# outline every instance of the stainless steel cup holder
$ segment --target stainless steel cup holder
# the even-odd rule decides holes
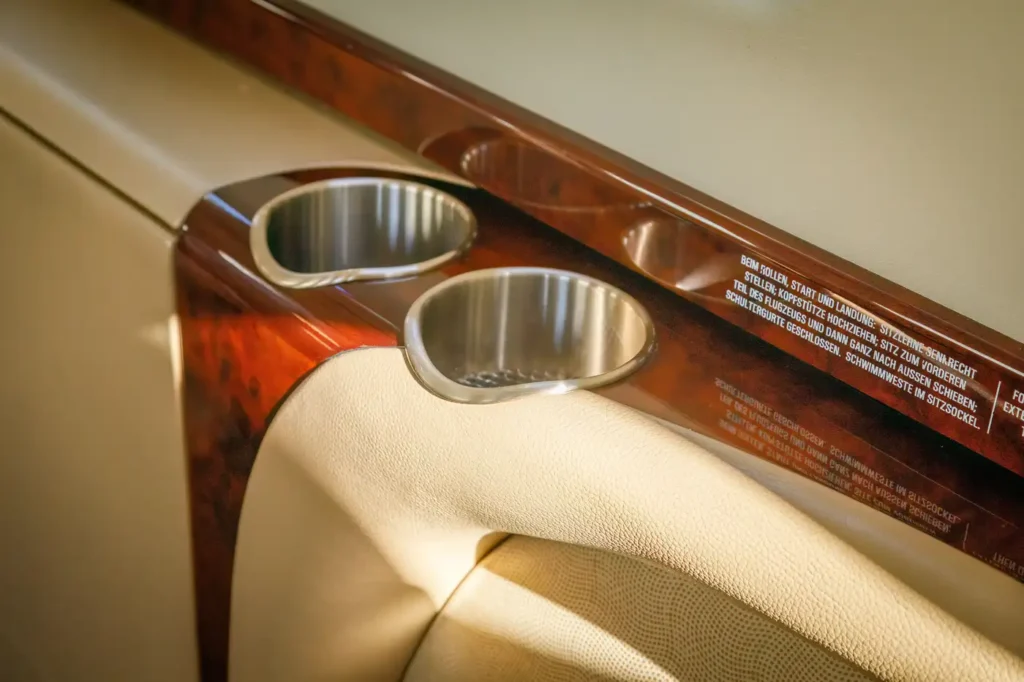
[[[413,373],[424,386],[441,397],[461,403],[494,403],[533,393],[562,393],[577,389],[595,388],[622,379],[640,367],[654,349],[654,328],[647,311],[632,297],[607,283],[576,273],[542,268],[501,268],[471,272],[450,279],[424,293],[409,309],[403,329],[407,357]]]
[[[472,213],[464,204],[448,194],[423,184],[397,179],[370,177],[348,177],[310,183],[281,194],[260,208],[253,217],[250,241],[254,261],[259,271],[273,283],[289,288],[308,288],[359,280],[388,279],[410,276],[435,268],[456,257],[470,246],[476,234],[476,222]]]

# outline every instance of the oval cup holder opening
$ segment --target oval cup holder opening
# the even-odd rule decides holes
[[[467,273],[448,280],[424,293],[409,309],[402,332],[409,366],[419,382],[442,398],[464,403],[494,403],[534,393],[559,393],[602,386],[620,380],[638,369],[654,350],[654,328],[648,313],[633,297],[606,283],[577,273],[543,268],[500,268]]]
[[[411,276],[436,268],[457,257],[470,247],[476,233],[476,221],[469,208],[451,195],[424,184],[399,179],[368,177],[351,177],[326,180],[303,185],[276,197],[259,209],[253,218],[250,241],[254,261],[260,273],[276,285],[293,288],[308,288],[361,280],[390,279]]]

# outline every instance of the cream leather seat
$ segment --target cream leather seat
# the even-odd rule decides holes
[[[928,600],[780,498],[700,447],[639,414],[591,393],[539,396],[488,406],[458,405],[431,395],[412,378],[400,349],[363,349],[338,355],[313,373],[280,408],[257,458],[242,512],[233,593],[230,669],[233,682],[329,680],[828,680],[1024,680],[1023,660]]]

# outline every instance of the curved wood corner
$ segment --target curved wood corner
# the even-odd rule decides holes
[[[305,296],[303,301],[289,298],[254,276],[245,241],[239,241],[229,219],[208,203],[202,203],[188,217],[189,230],[180,238],[175,255],[177,305],[182,337],[184,416],[188,462],[198,632],[202,680],[226,680],[231,578],[236,535],[246,484],[261,442],[274,410],[307,373],[332,354],[362,346],[395,346],[395,333],[380,322],[359,316],[336,290],[324,290]]]

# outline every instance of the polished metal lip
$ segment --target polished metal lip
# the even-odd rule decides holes
[[[253,215],[250,232],[250,249],[255,266],[266,279],[279,286],[297,289],[313,288],[357,281],[386,280],[414,276],[440,267],[466,252],[476,238],[477,226],[474,214],[464,203],[447,193],[425,184],[407,180],[367,175],[363,176],[327,179],[301,185],[278,195],[260,207]],[[395,262],[385,265],[361,265],[355,262],[348,267],[314,272],[299,272],[282,265],[272,251],[268,240],[271,223],[275,213],[293,202],[308,197],[313,199],[331,192],[345,192],[356,188],[379,188],[400,189],[439,199],[458,217],[457,223],[446,227],[459,232],[455,237],[455,245],[438,252],[403,261],[397,251],[403,240],[389,239],[392,248],[396,248]],[[351,229],[347,226],[331,225],[330,229],[342,230]],[[322,220],[324,211],[310,211],[317,213],[317,218]],[[370,231],[378,228],[374,225],[360,227]],[[439,239],[450,235],[440,234]]]
[[[453,402],[477,404],[491,404],[536,394],[562,394],[577,390],[593,389],[619,381],[639,369],[654,352],[656,344],[655,328],[648,312],[636,299],[619,289],[600,280],[574,272],[540,267],[505,267],[470,272],[449,279],[423,293],[408,310],[401,334],[408,366],[416,380],[432,393]],[[559,283],[575,285],[577,294],[583,290],[601,294],[596,299],[599,310],[578,311],[577,318],[589,316],[598,321],[600,336],[621,338],[620,330],[608,329],[609,312],[626,317],[633,337],[624,359],[596,374],[560,377],[552,380],[529,380],[509,385],[475,386],[458,381],[438,367],[427,348],[424,336],[425,324],[437,323],[453,330],[450,344],[472,346],[473,329],[460,329],[448,315],[440,315],[440,320],[425,320],[430,305],[462,289],[467,293],[479,284],[505,282],[499,289],[507,295],[510,288],[507,284],[513,278],[548,278]],[[499,324],[509,319],[501,305],[488,305],[495,301],[469,296],[466,305],[493,317],[496,312]],[[523,349],[514,347],[516,341],[500,336],[489,351],[504,361]],[[599,355],[600,348],[586,348],[591,339],[584,338],[562,352],[573,354],[577,360]],[[549,354],[545,368],[551,367]],[[520,374],[529,378],[530,372]]]

